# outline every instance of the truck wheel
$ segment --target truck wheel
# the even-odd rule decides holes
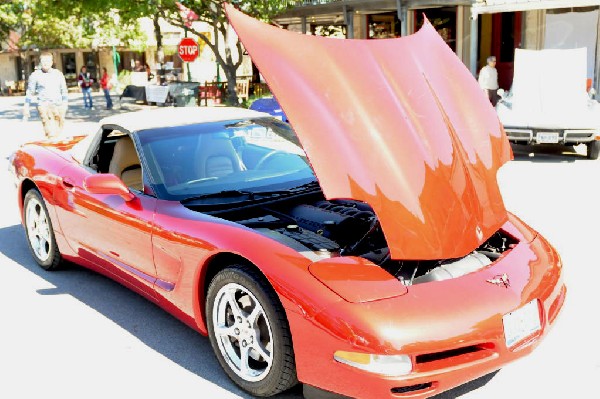
[[[587,144],[587,158],[590,159],[595,160],[599,158],[600,152],[600,140],[596,140]]]

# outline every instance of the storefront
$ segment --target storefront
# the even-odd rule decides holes
[[[430,8],[413,10],[412,14],[414,19],[415,32],[423,25],[425,16],[443,39],[455,53],[457,49],[457,7],[440,7],[438,8]]]
[[[398,17],[398,13],[395,11],[391,12],[387,12],[374,14],[366,14],[367,36],[368,39],[382,39],[400,37],[401,33],[401,23]]]

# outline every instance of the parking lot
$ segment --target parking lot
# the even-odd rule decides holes
[[[0,215],[0,280],[5,284],[0,293],[0,361],[3,371],[0,377],[0,398],[101,398],[114,397],[249,398],[229,381],[214,357],[208,339],[201,336],[143,298],[114,282],[92,272],[75,267],[52,273],[41,270],[29,254],[23,230],[20,225],[15,191],[7,172],[7,156],[22,142],[41,138],[41,123],[34,119],[26,123],[20,120],[18,101],[0,99],[0,132],[2,139],[0,158],[0,187],[4,193]],[[514,212],[548,239],[562,256],[568,295],[563,311],[551,333],[532,355],[508,366],[496,373],[442,394],[437,399],[462,398],[466,399],[515,398],[571,398],[575,390],[580,398],[595,397],[593,382],[600,378],[600,348],[597,344],[600,322],[600,270],[597,252],[600,244],[600,161],[587,160],[582,146],[571,150],[519,146],[514,148],[515,160],[504,166],[498,177],[507,209]],[[93,131],[95,120],[104,115],[103,110],[91,115],[79,114],[77,96],[71,109],[68,133]],[[302,397],[300,389],[280,395],[279,399],[298,399]]]

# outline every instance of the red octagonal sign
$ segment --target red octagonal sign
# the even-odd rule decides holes
[[[178,53],[181,58],[184,62],[191,62],[195,60],[198,56],[199,50],[199,45],[194,39],[190,38],[182,38],[178,45]]]

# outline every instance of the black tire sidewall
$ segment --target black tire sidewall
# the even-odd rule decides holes
[[[23,221],[27,244],[33,257],[40,267],[46,270],[51,270],[57,267],[60,259],[60,256],[56,242],[52,224],[44,199],[37,189],[31,189],[25,194],[23,205]],[[45,214],[46,219],[48,223],[50,240],[49,245],[49,256],[44,262],[36,255],[31,244],[27,227],[27,208],[28,204],[32,199],[36,199],[41,205],[42,210]]]
[[[587,158],[589,159],[596,160],[599,158],[600,154],[600,142],[599,140],[595,140],[587,145]]]
[[[288,326],[281,322],[278,313],[283,312],[281,305],[277,303],[265,292],[264,284],[258,280],[242,266],[227,267],[218,273],[211,282],[207,293],[206,314],[208,332],[211,345],[221,366],[225,371],[231,380],[244,389],[256,396],[269,396],[277,392],[285,360],[284,359],[284,329],[289,330]],[[220,351],[213,329],[213,307],[218,291],[224,286],[230,283],[239,284],[252,293],[260,303],[270,324],[273,342],[273,360],[270,371],[263,380],[255,382],[248,382],[239,377],[229,366]],[[279,307],[279,311],[275,307]]]

